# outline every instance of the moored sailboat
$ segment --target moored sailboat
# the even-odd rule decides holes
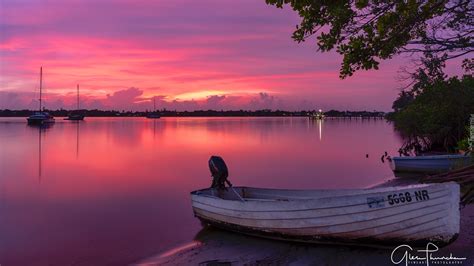
[[[27,121],[29,125],[41,125],[54,123],[55,121],[54,117],[47,112],[43,111],[42,108],[43,108],[42,103],[42,67],[40,67],[40,82],[39,103],[39,110],[31,115],[27,118]]]
[[[147,118],[152,119],[156,119],[161,118],[160,114],[157,112],[156,111],[156,101],[154,96],[153,99],[153,103],[154,105],[153,112],[147,113],[146,116]]]
[[[77,84],[77,107],[75,112],[70,113],[66,119],[64,120],[70,120],[79,121],[84,119],[85,115],[79,111],[79,84]]]

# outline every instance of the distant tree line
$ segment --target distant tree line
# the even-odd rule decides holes
[[[316,110],[288,111],[278,110],[270,110],[268,109],[252,111],[246,110],[232,110],[228,111],[220,110],[206,110],[184,111],[168,110],[164,109],[157,112],[164,117],[283,117],[287,116],[304,117],[316,112]],[[92,110],[81,110],[77,111],[84,114],[88,117],[141,117],[146,116],[148,112],[136,111],[132,111],[102,110],[94,109]],[[331,110],[324,113],[326,117],[384,117],[385,113],[377,111],[343,111]],[[29,110],[13,110],[5,109],[0,111],[0,117],[27,117],[36,111]],[[57,110],[46,110],[54,116],[67,116],[71,111],[63,109]]]

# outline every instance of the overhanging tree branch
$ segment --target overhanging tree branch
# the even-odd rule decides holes
[[[439,58],[447,60],[471,53],[474,48],[473,36],[474,32],[474,1],[470,0],[410,1],[383,1],[371,0],[337,1],[289,0],[266,0],[267,3],[281,8],[286,4],[290,5],[301,17],[301,21],[293,35],[294,41],[301,42],[315,36],[318,50],[322,52],[334,50],[344,56],[340,72],[341,79],[350,76],[359,69],[377,69],[379,60],[389,59],[397,54],[409,52],[416,53],[439,53]]]

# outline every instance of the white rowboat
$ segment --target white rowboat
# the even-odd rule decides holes
[[[456,238],[459,232],[460,215],[459,211],[460,189],[457,183],[451,183],[412,185],[414,186],[365,189],[318,190],[297,190],[267,189],[244,187],[234,187],[226,191],[213,188],[198,190],[191,193],[193,212],[203,223],[238,232],[270,238],[304,242],[325,243],[343,243],[361,245],[393,245],[397,243],[426,245],[428,241],[439,245],[448,244]]]
[[[468,155],[452,154],[454,155],[443,155],[421,156],[393,157],[392,156],[391,166],[392,170],[396,172],[418,172],[429,173],[444,172],[467,166],[471,163],[471,157]]]

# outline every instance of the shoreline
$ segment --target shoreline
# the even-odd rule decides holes
[[[220,118],[231,118],[233,117],[238,118],[276,118],[280,117],[285,118],[293,118],[291,117],[300,118],[305,118],[319,120],[307,115],[195,115],[189,114],[191,115],[182,114],[184,115],[161,115],[160,118],[178,118],[182,117],[189,118],[214,118],[212,117]],[[320,120],[331,119],[388,119],[383,116],[326,116]],[[85,118],[147,118],[146,115],[86,115]],[[26,118],[30,115],[14,116],[1,116],[0,114],[0,118]],[[55,119],[56,118],[68,117],[68,115],[54,115]]]

